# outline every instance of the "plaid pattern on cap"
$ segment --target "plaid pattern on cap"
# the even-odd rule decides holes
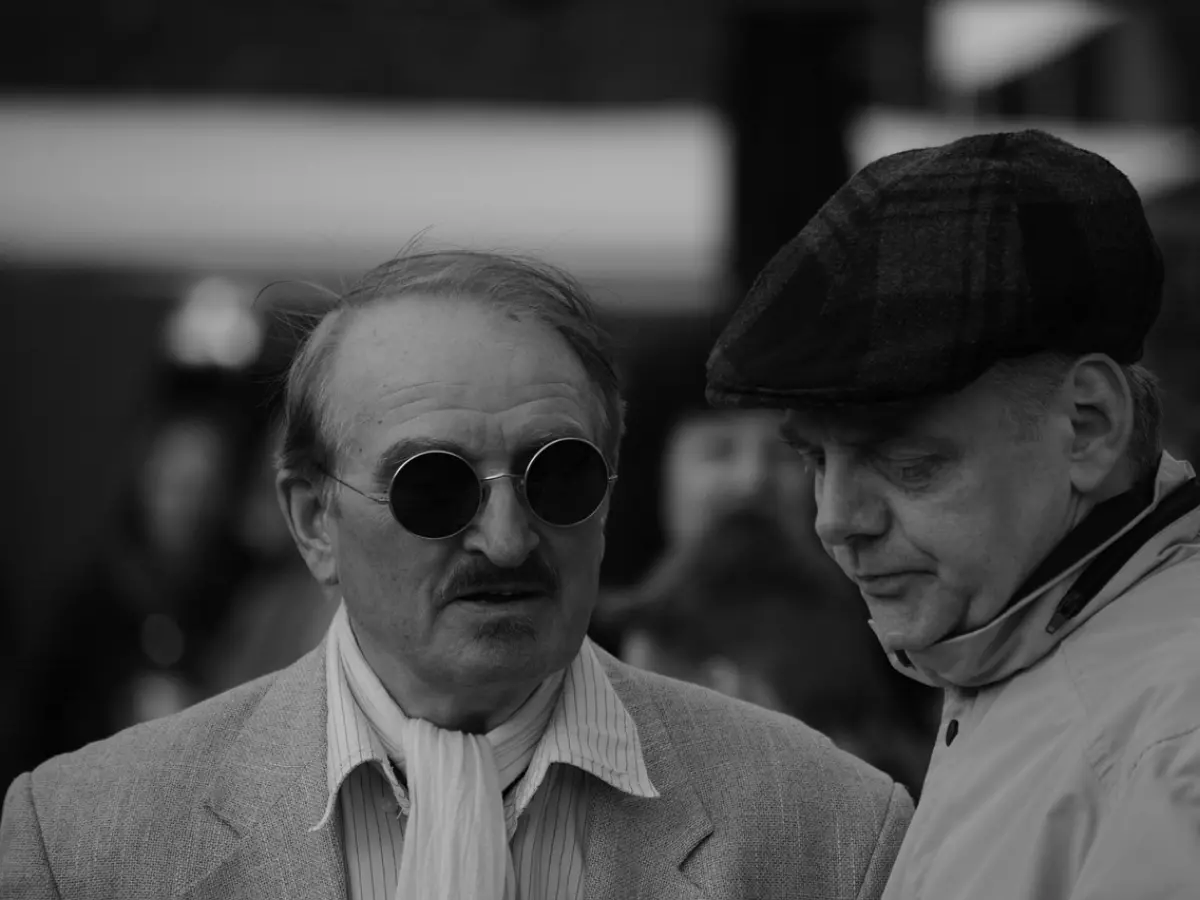
[[[890,401],[958,390],[1001,360],[1046,351],[1074,353],[1102,352],[1125,364],[1141,358],[1143,338],[1159,313],[1163,276],[1161,256],[1134,188],[1123,174],[1103,158],[1038,130],[971,136],[940,147],[903,152],[879,159],[854,175],[765,267],[717,343],[708,361],[708,399],[713,405],[782,407]]]

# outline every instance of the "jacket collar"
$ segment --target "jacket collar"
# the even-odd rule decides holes
[[[206,900],[344,898],[346,894],[340,834],[310,833],[309,826],[320,818],[327,793],[325,731],[326,724],[325,643],[277,675],[231,741],[216,770],[204,805],[209,817],[192,836],[196,849],[189,855],[193,869],[179,898]],[[213,817],[223,827],[213,830]]]
[[[347,897],[339,828],[311,830],[324,813],[328,794],[326,730],[327,720],[326,655],[324,643],[277,676],[239,730],[217,768],[205,801],[205,813],[187,838],[194,847],[178,900],[307,900]],[[655,884],[655,896],[670,900],[696,900],[701,896],[679,867],[714,828],[679,758],[657,705],[639,674],[597,648],[595,654],[636,726],[648,777],[658,791],[658,797],[629,794],[598,779],[594,782],[586,858],[588,866],[587,896],[599,898],[632,896],[647,883]]]
[[[654,799],[622,792],[602,781],[594,782],[586,857],[587,873],[586,896],[597,898],[620,898],[646,895],[648,885],[654,885],[653,895],[662,900],[700,900],[702,893],[683,871],[683,865],[714,828],[676,748],[666,722],[646,680],[638,672],[597,647],[594,652],[608,675],[611,684],[636,724],[648,775],[660,795]]]
[[[1090,564],[1161,509],[1165,497],[1194,476],[1191,466],[1164,453],[1155,479],[1152,501],[1120,528],[1057,573],[1052,574],[986,626],[937,643],[925,650],[903,654],[888,654],[894,667],[900,672],[932,686],[946,688],[980,688],[1003,680],[1036,664],[1068,636],[1162,562],[1179,542],[1193,539],[1200,528],[1200,510],[1194,509],[1161,525],[1074,615],[1064,619],[1055,615]]]

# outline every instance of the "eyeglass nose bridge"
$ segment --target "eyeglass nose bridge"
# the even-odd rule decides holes
[[[485,476],[476,476],[482,485],[489,482],[504,478],[511,478],[515,479],[523,486],[525,475],[524,473],[518,473],[503,472]]]
[[[537,518],[537,514],[530,507],[525,488],[526,473],[516,472],[500,472],[485,476],[476,476],[479,483],[479,504],[472,521],[475,521],[485,508],[490,498],[490,484],[503,479],[512,479],[513,487],[523,507]]]

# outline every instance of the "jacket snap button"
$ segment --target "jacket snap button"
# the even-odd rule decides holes
[[[957,719],[952,719],[947,726],[945,738],[945,743],[948,747],[953,743],[959,731],[959,723]]]

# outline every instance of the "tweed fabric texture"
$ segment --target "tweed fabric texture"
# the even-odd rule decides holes
[[[324,644],[294,665],[171,717],[148,723],[48,762],[17,778],[8,790],[0,830],[0,895],[6,898],[238,900],[340,900],[347,897],[339,828],[311,831],[327,802],[325,652]],[[913,810],[910,798],[891,779],[841,750],[800,722],[705,690],[632,669],[597,650],[613,687],[637,725],[648,773],[661,795],[655,799],[632,796],[594,780],[585,853],[587,896],[598,900],[709,898],[879,898]]]
[[[765,267],[716,344],[708,363],[708,399],[716,406],[796,407],[891,401],[958,390],[999,361],[1045,351],[1108,354],[1121,363],[1133,363],[1142,356],[1143,340],[1160,309],[1163,278],[1161,255],[1130,180],[1103,158],[1039,130],[971,136],[942,146],[893,154],[871,163],[851,178]]]

